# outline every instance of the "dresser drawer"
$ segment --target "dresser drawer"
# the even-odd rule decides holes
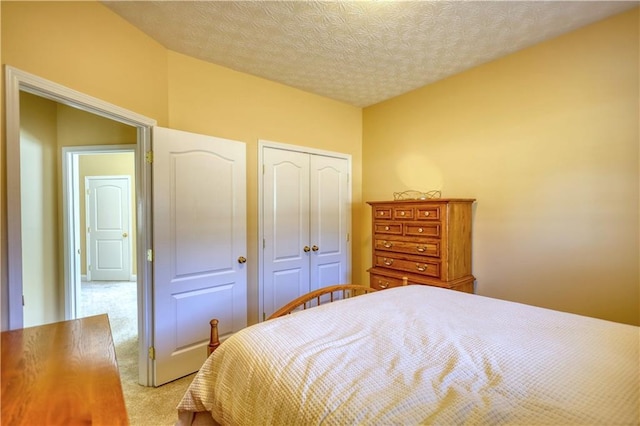
[[[379,206],[375,207],[373,212],[375,220],[376,218],[385,219],[389,220],[392,219],[392,208],[389,206]]]
[[[410,242],[381,239],[375,238],[375,250],[381,250],[418,255],[424,255],[434,257],[440,257],[440,243],[438,240],[417,242]]]
[[[440,220],[441,216],[441,205],[428,205],[426,206],[419,206],[415,208],[415,219],[420,220]]]
[[[389,221],[376,221],[374,224],[374,232],[377,234],[385,234],[398,235],[402,235],[403,231],[403,224]]]
[[[392,269],[422,275],[438,278],[440,277],[440,263],[436,261],[430,260],[428,258],[416,260],[412,260],[399,258],[392,255],[387,255],[383,253],[376,252],[375,261],[375,266],[379,267]]]
[[[412,220],[414,217],[414,208],[412,207],[397,207],[393,209],[393,215],[394,219],[401,219]]]
[[[370,276],[370,287],[374,288],[378,290],[381,290],[394,287],[399,287],[403,285],[403,280],[399,279],[388,277],[371,273]]]
[[[441,234],[441,226],[439,222],[435,223],[404,223],[404,235],[409,236],[426,237],[439,238]]]

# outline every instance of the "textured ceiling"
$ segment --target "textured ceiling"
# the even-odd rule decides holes
[[[170,50],[361,107],[368,106],[401,94],[637,6],[636,1],[285,1],[102,1],[105,5]]]

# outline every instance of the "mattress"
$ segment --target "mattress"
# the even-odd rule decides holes
[[[236,425],[283,424],[375,425],[382,424],[639,424],[639,360],[640,332],[638,327],[428,286],[412,285],[377,292],[321,306],[248,327],[229,338],[207,359],[178,405],[181,423],[189,423],[193,413],[205,412],[215,423]]]

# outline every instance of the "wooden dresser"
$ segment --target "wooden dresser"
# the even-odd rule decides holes
[[[474,199],[442,199],[368,202],[372,207],[372,266],[369,270],[371,288],[382,289],[402,285],[405,276],[409,284],[419,284],[437,286],[472,293],[474,289],[474,277],[471,270],[471,240],[472,206]]]
[[[82,424],[105,425],[128,425],[128,420],[110,327],[107,315],[100,315],[80,319],[3,332],[1,336],[1,425],[78,425]]]

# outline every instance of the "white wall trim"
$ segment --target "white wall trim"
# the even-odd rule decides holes
[[[258,143],[260,160],[262,159],[262,148],[265,147],[284,150],[320,155],[345,159],[348,160],[351,166],[352,155],[338,152],[307,147],[272,141],[262,139],[258,139]],[[262,165],[261,160],[258,164]],[[351,173],[351,169],[349,169],[349,173]]]
[[[2,330],[23,328],[22,287],[22,247],[21,224],[20,151],[20,127],[19,96],[21,85],[19,74],[14,73],[12,68],[5,66],[5,99],[6,121],[6,171],[7,193],[7,271],[8,281],[3,299],[2,314]]]

